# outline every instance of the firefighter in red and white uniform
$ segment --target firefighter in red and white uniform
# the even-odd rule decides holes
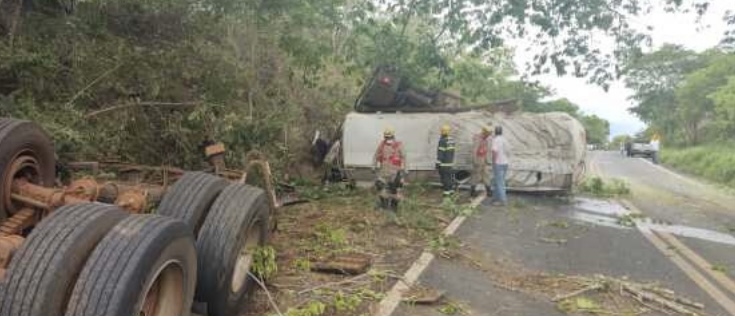
[[[391,128],[385,128],[383,135],[383,139],[378,146],[375,153],[373,161],[373,167],[377,174],[376,187],[378,188],[381,207],[395,209],[401,197],[400,190],[403,184],[403,178],[405,175],[405,167],[406,159],[403,144],[395,139],[395,131]]]

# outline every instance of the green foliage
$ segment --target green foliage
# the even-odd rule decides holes
[[[578,185],[577,190],[579,192],[589,194],[600,197],[609,197],[629,195],[630,191],[629,185],[625,181],[618,179],[614,179],[604,180],[603,178],[595,176],[586,179]]]
[[[294,265],[296,269],[301,271],[305,271],[307,272],[311,270],[311,265],[312,265],[311,261],[307,258],[299,258],[294,261]]]
[[[727,274],[728,270],[727,266],[720,264],[713,264],[711,269],[714,271],[716,271],[722,273]]]
[[[671,145],[696,145],[704,140],[723,139],[731,139],[735,131],[733,103],[732,92],[735,85],[729,82],[735,69],[735,54],[715,49],[698,54],[678,46],[666,45],[657,51],[646,55],[630,63],[627,68],[626,85],[634,91],[633,98],[638,104],[630,110],[649,125],[649,132],[662,134],[665,143]]]
[[[251,269],[253,273],[260,278],[264,280],[268,279],[276,273],[278,269],[276,259],[276,253],[274,249],[270,246],[260,246],[255,249],[253,253],[252,267]]]
[[[340,248],[346,246],[348,242],[347,239],[347,235],[346,231],[342,228],[335,228],[329,225],[330,224],[321,223],[315,227],[315,234],[317,241],[320,245],[325,247]]]
[[[646,217],[642,214],[638,213],[628,213],[618,218],[617,223],[620,225],[628,227],[634,227],[636,224],[637,219],[640,219]]]
[[[686,148],[666,148],[661,151],[661,162],[684,172],[699,176],[714,182],[735,188],[735,144],[729,143],[724,143],[704,145]]]
[[[288,316],[320,316],[324,314],[327,308],[325,304],[320,301],[311,301],[305,305],[301,308],[290,308],[284,313]]]
[[[428,245],[430,250],[435,253],[444,255],[448,255],[455,251],[459,248],[460,244],[456,238],[444,235],[445,234],[437,234],[429,241]]]
[[[452,301],[445,303],[443,306],[438,309],[440,313],[450,316],[461,315],[465,315],[468,313],[467,312],[463,305],[453,301]]]
[[[437,221],[426,212],[426,206],[422,204],[421,197],[407,189],[406,194],[399,205],[397,215],[400,224],[409,228],[421,230],[428,232],[435,230],[438,226]]]
[[[303,159],[314,129],[335,128],[350,109],[365,76],[377,64],[394,63],[417,86],[455,90],[467,95],[469,102],[483,102],[494,99],[517,98],[528,108],[536,108],[548,90],[511,78],[518,73],[512,66],[512,54],[504,45],[504,39],[528,38],[541,50],[528,71],[535,73],[573,73],[605,86],[616,74],[620,63],[640,54],[640,47],[648,39],[626,22],[622,13],[636,16],[651,5],[642,0],[612,1],[603,7],[594,1],[580,2],[574,0],[482,2],[475,0],[348,1],[344,0],[201,0],[131,0],[109,1],[75,1],[73,6],[42,0],[45,5],[24,7],[24,14],[14,16],[4,1],[0,14],[0,115],[34,119],[50,130],[63,159],[107,159],[199,169],[202,159],[201,142],[212,139],[226,143],[228,165],[241,168],[243,154],[255,148],[263,151],[273,159],[274,170],[292,168],[294,159]],[[602,32],[611,35],[617,44],[615,51],[603,52],[590,47],[589,36]],[[675,11],[681,7],[680,1],[667,1],[667,7]]]
[[[359,294],[346,294],[339,290],[335,295],[333,300],[333,304],[335,308],[337,313],[352,313],[356,311],[359,307],[362,302],[362,296]]]
[[[458,202],[458,197],[454,194],[453,196],[447,197],[442,200],[441,206],[445,213],[449,215],[454,217],[459,216],[469,216],[473,214],[477,211],[477,207],[470,204],[463,204]]]
[[[581,124],[585,127],[587,140],[587,144],[606,144],[610,133],[610,125],[608,121],[601,118],[595,115],[586,115],[581,117]]]
[[[612,138],[611,143],[614,147],[613,149],[616,150],[621,146],[625,144],[625,143],[633,138],[629,135],[617,135]]]

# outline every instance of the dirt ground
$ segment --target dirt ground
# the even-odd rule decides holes
[[[427,247],[440,251],[451,242],[441,237],[441,231],[461,209],[459,201],[469,201],[464,196],[455,203],[441,205],[440,191],[419,185],[411,185],[405,191],[406,198],[397,213],[376,209],[376,193],[370,189],[357,189],[349,190],[338,186],[323,188],[307,188],[301,190],[302,195],[313,198],[311,202],[282,208],[277,215],[278,231],[271,236],[270,244],[276,251],[277,272],[265,282],[269,292],[258,289],[245,313],[251,315],[269,315],[281,313],[291,315],[361,315],[370,314],[372,308]],[[372,262],[367,272],[353,275],[316,272],[315,265],[332,257],[341,255],[365,256]],[[278,308],[274,307],[269,298],[269,294]]]

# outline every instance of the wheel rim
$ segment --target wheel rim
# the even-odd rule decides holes
[[[238,252],[233,274],[231,286],[231,291],[234,293],[238,293],[245,287],[252,264],[253,260],[253,253],[260,243],[261,229],[258,221],[249,227],[246,240],[242,247]]]
[[[146,316],[179,315],[188,313],[183,306],[184,304],[184,276],[181,264],[177,261],[169,261],[159,269],[155,277],[147,287],[143,297],[143,302],[139,311],[140,315]]]
[[[41,175],[40,166],[33,151],[29,150],[25,150],[16,155],[3,173],[4,177],[2,185],[3,185],[2,198],[3,208],[9,212],[11,215],[19,208],[13,202],[11,197],[12,191],[12,185],[15,180],[24,178],[32,184],[39,184]]]

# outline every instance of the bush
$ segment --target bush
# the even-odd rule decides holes
[[[577,192],[585,193],[600,197],[609,197],[622,196],[630,194],[630,189],[626,181],[618,179],[612,179],[606,180],[595,176],[587,179],[578,185]]]
[[[735,144],[711,144],[685,148],[666,148],[661,151],[661,159],[662,163],[675,169],[692,175],[699,176],[711,181],[731,187],[735,187]]]

